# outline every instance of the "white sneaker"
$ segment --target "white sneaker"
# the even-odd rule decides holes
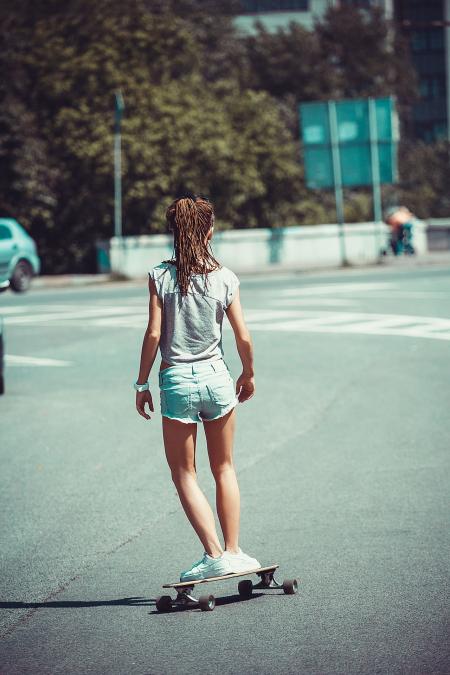
[[[256,559],[251,557],[246,554],[239,548],[239,552],[235,554],[228,551],[224,551],[223,556],[230,562],[233,573],[245,572],[251,570],[257,569],[261,567],[260,562]]]
[[[202,559],[192,565],[190,569],[185,571],[180,574],[180,582],[191,581],[220,576],[229,574],[233,572],[231,564],[224,554],[216,558],[212,557],[205,551]]]

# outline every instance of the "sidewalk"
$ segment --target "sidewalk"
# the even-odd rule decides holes
[[[448,251],[440,251],[428,252],[418,257],[416,256],[400,256],[402,257],[387,256],[383,258],[382,265],[397,267],[415,267],[433,265],[450,266],[450,250]]]
[[[32,283],[32,288],[54,288],[102,284],[138,282],[141,278],[123,278],[107,273],[101,274],[85,274],[43,275],[36,277]],[[450,267],[450,250],[440,252],[431,252],[420,256],[396,257],[390,256],[384,257],[379,265],[362,265],[352,266],[348,269],[391,267],[400,269],[436,265]],[[300,268],[294,265],[268,265],[257,268],[234,268],[236,274],[244,276],[257,276],[269,274],[277,274],[297,272],[302,273],[318,273],[325,271],[343,269],[339,267]]]
[[[32,281],[32,288],[55,288],[71,286],[82,286],[95,284],[110,283],[120,281],[109,273],[104,273],[102,274],[73,274],[51,275],[42,275],[35,277]]]

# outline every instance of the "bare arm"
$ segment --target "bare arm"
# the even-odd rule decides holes
[[[142,346],[139,373],[137,381],[140,384],[147,382],[152,367],[157,354],[160,340],[162,317],[162,301],[158,298],[156,287],[154,282],[149,276],[149,291],[150,295],[149,304],[149,315],[148,324],[144,336]],[[154,413],[154,408],[152,398],[150,391],[136,392],[136,408],[140,415],[147,419],[151,418],[145,411],[144,406],[147,401],[150,410]]]
[[[236,390],[240,402],[247,400],[253,396],[255,392],[254,375],[254,365],[253,344],[251,336],[244,319],[240,298],[239,287],[232,301],[225,311],[235,335],[236,344],[243,368],[241,376],[237,379],[236,386]],[[242,390],[239,394],[240,388]]]

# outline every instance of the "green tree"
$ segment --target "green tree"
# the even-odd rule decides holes
[[[417,82],[410,58],[406,41],[385,18],[383,10],[375,6],[369,9],[360,9],[345,5],[340,5],[335,7],[330,7],[322,19],[316,22],[315,29],[320,48],[322,66],[334,72],[334,98],[378,97],[395,95],[402,105],[409,105],[417,96]]]
[[[23,203],[27,205],[22,214],[22,223],[29,228],[34,220],[51,219],[56,202],[55,184],[56,172],[50,158],[47,144],[40,128],[37,116],[27,103],[27,99],[32,83],[32,79],[25,65],[26,58],[29,47],[29,33],[25,24],[24,17],[20,12],[7,13],[4,6],[0,16],[0,36],[2,47],[0,51],[0,95],[2,102],[0,109],[0,212],[4,215],[14,216]]]
[[[402,105],[407,105],[414,88],[405,48],[377,12],[365,12],[333,7],[311,32],[292,24],[288,30],[270,34],[261,26],[257,35],[243,38],[236,32],[232,19],[238,9],[237,0],[129,0],[125,6],[118,0],[69,0],[63,5],[56,0],[7,0],[0,8],[0,34],[3,38],[0,56],[2,105],[0,112],[0,210],[23,221],[38,242],[45,272],[95,270],[94,242],[113,234],[113,99],[115,90],[122,89],[126,105],[123,123],[123,177],[124,235],[165,231],[164,212],[168,202],[185,190],[206,193],[216,204],[218,227],[260,227],[331,221],[335,218],[332,195],[305,190],[298,138],[297,102],[332,97],[397,94]],[[368,200],[355,195],[350,204],[350,217],[364,213]],[[445,189],[440,168],[431,193]]]
[[[291,93],[297,101],[326,99],[330,97],[334,91],[335,69],[328,67],[328,63],[323,60],[321,51],[322,47],[317,32],[308,30],[293,21],[287,29],[278,29],[276,33],[268,31],[261,22],[257,22],[255,27],[258,32],[245,38],[247,54],[251,67],[248,85],[256,89],[262,89],[279,99]]]
[[[218,224],[224,227],[270,225],[276,218],[295,218],[295,203],[301,196],[301,175],[295,143],[283,125],[276,105],[269,95],[244,89],[240,80],[241,43],[236,41],[234,50],[230,14],[201,18],[200,10],[174,13],[169,5],[156,6],[140,0],[128,2],[126,14],[118,0],[71,0],[65,7],[38,5],[29,13],[23,42],[28,48],[14,57],[16,65],[29,74],[29,82],[21,94],[23,106],[32,113],[35,129],[39,129],[46,155],[45,164],[55,166],[54,189],[57,196],[51,215],[45,210],[29,226],[39,243],[46,271],[84,270],[93,263],[94,241],[112,235],[113,193],[112,170],[113,125],[112,111],[114,90],[122,89],[127,107],[123,123],[124,182],[124,234],[164,231],[163,213],[170,199],[185,190],[206,192],[217,205]],[[22,220],[28,215],[29,201],[16,202],[14,215]],[[214,58],[210,58],[214,38],[225,37]],[[225,63],[216,55],[235,54]]]
[[[292,21],[287,29],[279,29],[275,32],[268,32],[261,23],[257,24],[257,32],[245,40],[250,69],[249,74],[249,86],[266,91],[279,100],[282,113],[294,136],[298,136],[298,122],[297,107],[300,102],[319,100],[395,95],[399,102],[401,114],[406,114],[417,93],[417,84],[405,40],[394,30],[379,8],[361,9],[345,5],[331,6],[323,17],[315,23],[314,30],[309,31]]]
[[[450,143],[446,141],[440,141],[429,144],[422,142],[405,141],[401,146],[400,157],[400,182],[395,194],[394,201],[404,204],[420,218],[439,217],[448,217],[450,213],[450,196],[449,185],[450,163]]]

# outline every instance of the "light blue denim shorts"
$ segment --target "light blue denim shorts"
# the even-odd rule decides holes
[[[188,364],[176,364],[159,371],[159,380],[161,415],[187,423],[212,420],[221,417],[235,407],[239,401],[235,391],[235,383],[223,358],[209,362],[198,361]]]

